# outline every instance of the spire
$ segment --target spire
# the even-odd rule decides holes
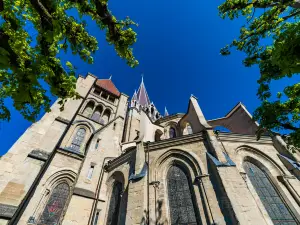
[[[164,116],[169,116],[169,114],[166,107],[165,108]]]
[[[110,75],[109,80],[113,79],[112,78],[112,75]]]
[[[137,100],[137,94],[136,90],[135,90],[133,95],[131,101]]]
[[[137,100],[139,104],[145,107],[148,107],[146,106],[150,105],[150,100],[145,87],[143,79],[143,75],[142,74],[142,78],[140,86],[137,92]]]

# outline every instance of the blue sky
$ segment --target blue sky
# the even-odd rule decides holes
[[[188,101],[191,94],[195,95],[207,119],[211,119],[223,116],[240,101],[245,104],[248,110],[252,113],[259,104],[256,94],[259,72],[257,68],[247,68],[242,65],[243,54],[234,50],[231,55],[226,57],[220,55],[219,50],[234,39],[239,33],[239,27],[244,24],[242,20],[236,21],[224,20],[219,17],[217,7],[223,2],[222,0],[206,1],[191,0],[187,1],[169,0],[160,1],[156,0],[131,0],[123,1],[109,0],[109,6],[114,15],[121,19],[129,16],[138,23],[139,27],[135,29],[138,34],[138,42],[133,46],[135,55],[141,64],[132,70],[128,65],[115,54],[113,47],[106,44],[104,35],[91,20],[87,20],[89,32],[99,40],[99,50],[94,56],[94,65],[88,65],[70,54],[61,56],[63,62],[70,61],[78,68],[77,72],[84,75],[89,71],[101,78],[108,78],[112,73],[112,80],[120,91],[132,96],[134,90],[138,88],[141,80],[141,73],[143,73],[146,87],[150,98],[163,115],[165,105],[170,113],[186,112]],[[5,153],[25,130],[30,126],[29,122],[24,120],[20,114],[11,107],[12,117],[10,123],[0,122],[0,136],[1,140],[0,155]],[[272,86],[275,93],[291,82],[290,78],[282,81],[277,81]]]

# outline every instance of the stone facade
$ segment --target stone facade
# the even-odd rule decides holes
[[[61,112],[57,101],[53,104],[51,112],[44,115],[41,120],[29,127],[19,139],[0,160],[0,225],[9,224],[118,225],[136,225],[140,224],[163,225],[172,224],[223,225],[227,224],[256,225],[291,225],[300,224],[300,178],[299,152],[293,153],[278,134],[270,133],[257,141],[255,135],[258,124],[254,122],[243,104],[239,103],[224,117],[212,120],[206,120],[195,96],[190,96],[186,113],[161,116],[149,98],[143,80],[140,87],[131,100],[127,95],[120,93],[111,80],[100,79],[89,73],[86,77],[78,77],[77,90],[82,99],[70,100],[66,103],[65,110]],[[225,127],[232,132],[218,132],[215,128],[219,126]],[[178,181],[175,176],[182,176]]]

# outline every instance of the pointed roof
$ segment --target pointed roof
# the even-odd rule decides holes
[[[164,116],[169,116],[169,114],[166,107],[165,106],[165,111]]]
[[[131,101],[133,101],[137,100],[137,94],[136,90],[135,90],[133,95]]]
[[[119,91],[114,84],[111,79],[99,79],[96,81],[96,85],[115,95],[118,97],[120,96],[120,92]]]
[[[150,100],[148,95],[143,81],[143,77],[142,76],[142,80],[139,88],[137,92],[137,99],[139,104],[143,106],[147,106],[150,105]]]

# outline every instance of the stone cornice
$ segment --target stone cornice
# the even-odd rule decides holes
[[[63,123],[67,125],[68,124],[70,123],[70,120],[68,120],[59,116],[54,119],[56,120]]]
[[[47,161],[48,157],[49,157],[49,153],[45,151],[38,149],[34,149],[36,150],[32,150],[28,155],[28,157],[42,161],[45,161],[43,162]]]
[[[18,207],[16,206],[5,204],[0,203],[0,218],[9,219],[11,219],[15,213]]]
[[[73,191],[73,194],[79,196],[91,199],[96,199],[95,194],[95,192],[85,189],[81,188],[75,187]]]
[[[107,167],[106,170],[109,171],[110,171],[115,168],[124,163],[128,162],[128,160],[130,160],[132,156],[132,154],[135,149],[132,149],[130,150],[116,158],[112,160],[107,163]]]
[[[273,145],[273,143],[271,137],[267,136],[262,136],[257,142],[257,139],[255,135],[249,135],[233,133],[221,133],[221,131],[218,135],[218,137],[221,141],[230,142],[241,142],[246,143],[263,144],[269,144]]]
[[[157,124],[170,120],[177,118],[181,118],[186,114],[182,113],[177,113],[172,115],[166,116],[161,118],[156,121],[155,120],[155,124]]]
[[[189,135],[186,135],[175,138],[169,139],[165,139],[160,141],[154,142],[144,143],[144,146],[150,151],[163,148],[169,147],[176,146],[189,143],[198,142],[204,140],[204,137],[202,132],[200,133],[193,134]]]
[[[85,157],[82,153],[78,153],[73,151],[68,150],[70,149],[64,148],[61,148],[57,149],[57,152],[62,154],[65,155],[66,155],[79,160],[83,160],[84,156]]]

